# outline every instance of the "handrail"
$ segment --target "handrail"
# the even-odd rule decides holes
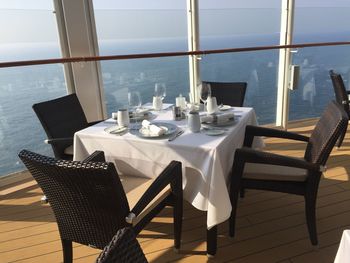
[[[307,43],[287,45],[265,46],[243,47],[239,48],[219,49],[205,50],[195,51],[173,52],[151,53],[120,55],[97,56],[85,57],[78,57],[58,58],[50,59],[30,60],[22,61],[4,62],[0,62],[0,68],[36,65],[51,64],[63,63],[82,62],[96,61],[113,60],[135,59],[146,58],[169,57],[181,56],[202,55],[225,53],[248,52],[254,51],[269,50],[291,48],[301,48],[310,47],[327,46],[350,45],[350,41],[346,41],[342,42],[325,42]]]

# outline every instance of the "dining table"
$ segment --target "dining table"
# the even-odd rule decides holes
[[[228,186],[230,182],[230,174],[234,158],[235,149],[242,147],[246,125],[257,125],[257,118],[253,108],[245,107],[230,107],[221,114],[234,113],[234,118],[227,122],[214,125],[204,124],[199,132],[190,132],[187,119],[175,120],[170,106],[167,110],[155,111],[150,111],[148,115],[150,123],[161,127],[165,126],[168,132],[157,136],[147,136],[140,131],[141,120],[131,123],[128,129],[120,133],[113,132],[113,128],[118,127],[116,120],[110,119],[76,132],[74,136],[74,160],[81,161],[98,149],[105,153],[106,161],[114,163],[119,174],[154,178],[173,160],[181,162],[183,169],[183,193],[184,199],[197,209],[207,212],[206,222],[207,228],[207,253],[213,256],[216,252],[216,245],[217,225],[225,221],[230,217],[231,209]],[[258,137],[254,141],[253,146],[259,148],[264,146],[262,139]],[[180,130],[182,135],[175,136]],[[201,111],[200,115],[207,114]],[[171,137],[175,138],[169,141]]]
[[[345,229],[347,230],[344,230],[340,241],[336,256],[334,262],[335,263],[346,263],[350,262],[350,231],[349,229]]]

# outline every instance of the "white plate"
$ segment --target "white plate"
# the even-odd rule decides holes
[[[226,111],[231,109],[233,108],[229,105],[221,105],[223,106],[219,107],[219,110],[222,111]]]
[[[235,119],[232,119],[226,122],[220,123],[213,123],[203,122],[203,124],[208,125],[214,127],[220,127],[231,126],[235,124],[236,123]]]
[[[160,138],[167,137],[177,131],[178,127],[175,125],[170,123],[160,122],[154,122],[150,124],[152,124],[161,127],[167,131],[163,134],[159,135],[154,134],[150,134],[148,129],[140,128],[136,133],[137,136],[144,138]]]
[[[204,129],[203,132],[207,135],[212,136],[216,136],[221,135],[225,133],[225,131],[221,129]]]

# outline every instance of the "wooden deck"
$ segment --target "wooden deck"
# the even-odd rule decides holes
[[[334,150],[328,162],[328,169],[321,181],[317,205],[317,219],[319,239],[319,248],[312,247],[309,241],[305,222],[303,197],[260,191],[248,191],[246,197],[240,201],[238,212],[237,234],[234,239],[229,238],[227,232],[228,228],[227,223],[219,225],[218,252],[215,258],[208,260],[206,254],[205,229],[206,215],[187,204],[184,212],[182,248],[178,254],[173,251],[171,209],[166,210],[158,217],[143,231],[139,234],[138,239],[147,257],[150,262],[170,262],[174,261],[189,262],[273,262],[287,263],[333,262],[343,230],[350,228],[350,184],[349,180],[350,168],[350,136],[349,134],[340,150]],[[7,182],[6,187],[4,178],[0,182],[0,262],[42,262],[53,263],[62,261],[61,245],[54,217],[49,206],[40,204],[41,191],[32,179],[28,178],[19,183]],[[266,139],[267,149],[274,152],[296,156],[301,156],[305,144],[275,139]],[[74,262],[93,262],[100,251],[75,243],[74,250]],[[295,124],[291,130],[307,134],[313,129],[313,121],[303,121]]]

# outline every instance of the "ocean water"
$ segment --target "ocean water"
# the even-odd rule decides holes
[[[47,155],[53,155],[50,147],[42,142],[46,136],[31,107],[34,103],[63,96],[66,92],[62,65],[41,65],[34,66],[0,69],[0,176],[24,169],[16,154],[22,149],[27,149]],[[162,58],[115,61],[105,61],[101,62],[107,111],[109,115],[118,108],[126,105],[127,92],[131,90],[140,91],[143,103],[151,101],[155,82],[164,82],[167,86],[167,95],[164,102],[174,103],[175,97],[181,94],[187,97],[189,89],[188,57],[171,57]],[[248,87],[244,106],[254,107],[260,124],[274,123],[276,114],[278,50],[266,51],[208,55],[201,57],[200,67],[202,80],[211,81],[248,81]],[[350,74],[350,46],[338,46],[336,47],[320,47],[300,49],[293,56],[293,63],[301,65],[301,75],[299,88],[295,91],[291,91],[290,106],[290,120],[306,118],[319,116],[327,103],[334,98],[333,91],[328,74],[329,69],[334,69],[341,73],[348,86]],[[101,54],[117,54],[129,52],[156,51],[186,50],[186,40],[179,38],[170,39],[150,39],[146,41],[110,41],[100,42]],[[24,58],[29,59],[36,56],[57,57],[58,47],[52,44],[34,44],[13,45],[9,47],[0,46],[0,57],[15,60]],[[221,37],[220,41],[234,41],[238,47],[253,43],[253,37],[245,38],[231,36]],[[207,48],[217,48],[217,39],[205,38]],[[270,43],[276,43],[276,35],[270,35]],[[298,36],[298,42],[303,42],[303,36]],[[329,35],[330,41],[335,35]],[[12,56],[8,55],[11,49]],[[139,46],[141,42],[144,49]]]

